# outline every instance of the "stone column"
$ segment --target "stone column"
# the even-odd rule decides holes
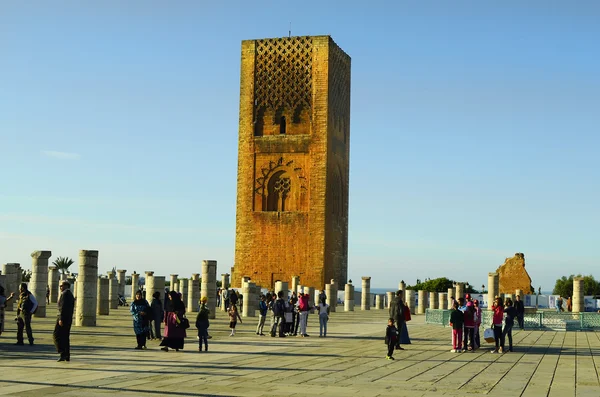
[[[430,292],[429,295],[429,308],[432,309],[438,309],[438,293],[434,292]]]
[[[348,283],[345,286],[344,307],[344,311],[354,311],[354,307],[355,303],[354,298],[354,287],[352,284]]]
[[[222,274],[221,273],[222,283],[222,289],[225,289],[230,287],[230,274],[226,273]]]
[[[188,291],[187,312],[198,312],[200,303],[199,304],[200,298],[200,274],[196,273],[193,273],[189,281],[188,286]]]
[[[300,284],[298,284],[297,287],[297,295],[299,295],[299,294],[304,292],[304,286],[303,286]]]
[[[216,315],[215,311],[216,309],[216,277],[217,261],[213,260],[203,260],[202,263],[201,297],[207,297],[207,307],[210,311],[209,318],[214,319]]]
[[[405,304],[409,307],[412,314],[416,314],[416,294],[414,290],[406,290],[405,293]]]
[[[371,298],[370,293],[370,283],[371,277],[362,277],[362,283],[361,288],[362,286],[361,299],[361,310],[370,310],[371,303],[370,302]]]
[[[160,294],[159,300],[164,301],[164,297],[165,283],[166,279],[165,276],[157,276],[153,275],[150,279],[152,280],[152,285],[148,285],[146,290],[147,298],[146,298],[149,303],[151,303],[153,296],[154,292],[159,292]],[[186,306],[186,311],[190,311],[189,310]],[[184,305],[187,303],[183,301]]]
[[[20,265],[16,263],[8,263],[3,265],[2,273],[5,277],[5,296],[8,297],[11,293],[15,292],[15,297],[9,301],[5,302],[5,311],[14,311],[14,303],[18,301],[19,291],[19,285],[17,282],[17,272],[20,267]],[[5,323],[7,319],[5,316]]]
[[[177,283],[178,278],[178,274],[171,274],[170,276],[169,291],[176,291],[175,286]]]
[[[179,293],[180,291],[180,289],[179,280],[176,280],[173,285],[172,289],[169,290],[172,291]]]
[[[132,287],[132,289],[130,299],[131,302],[129,303],[133,302],[134,299],[135,301],[135,294],[139,288],[139,274],[134,271],[131,275]]]
[[[300,281],[300,277],[298,276],[292,276],[291,285],[291,291],[297,291],[297,286],[299,285]]]
[[[288,287],[288,283],[286,282],[280,281],[276,281],[275,284],[275,293],[278,294],[280,290],[281,291],[283,292],[283,299],[286,300],[287,300],[289,292]]]
[[[488,273],[488,306],[488,310],[491,310],[494,300],[497,295],[499,295],[499,277],[498,273]]]
[[[461,282],[457,282],[459,283],[456,283],[456,295],[458,296],[454,297],[458,300],[459,298],[463,298],[465,297],[464,288],[465,284]]]
[[[241,290],[243,297],[242,313],[242,317],[255,317],[255,312],[253,302],[254,300],[253,293],[256,285],[248,280],[243,282]],[[276,282],[276,287],[278,283],[282,283],[280,282]]]
[[[584,291],[584,277],[573,277],[573,285],[572,308],[572,312],[574,313],[585,312]]]
[[[68,280],[67,279],[67,274],[65,273],[61,273],[60,276],[60,281]]]
[[[109,294],[110,280],[107,278],[99,276],[97,280],[97,310],[96,315],[109,315],[110,309],[110,298]]]
[[[57,303],[59,292],[59,272],[56,266],[49,266],[48,271],[48,282],[50,289],[50,303]]]
[[[392,300],[394,299],[395,293],[393,292],[386,292],[387,300],[387,306],[386,306],[389,310]]]
[[[117,272],[118,291],[118,295],[125,297],[126,274],[126,270],[120,269]]]
[[[440,293],[442,292],[438,293],[438,305],[439,309],[447,309],[448,305],[448,297],[447,293]]]
[[[31,254],[32,260],[32,272],[30,281],[28,284],[28,288],[38,300],[38,307],[36,313],[32,316],[42,318],[46,317],[46,298],[45,298],[48,285],[48,260],[51,255],[51,251],[35,251]]]
[[[405,296],[405,292],[406,286],[404,282],[405,281],[401,281],[399,284],[399,285],[398,289],[402,291],[403,291],[403,296]]]
[[[452,309],[452,306],[453,298],[456,299],[455,293],[455,289],[453,288],[448,288],[448,290],[447,295],[448,293],[447,299],[447,303],[448,309]]]
[[[16,266],[16,278],[17,294],[19,293],[19,289],[20,285],[22,282],[22,269],[19,263],[17,263]]]
[[[314,296],[315,292],[315,288],[313,287],[304,287],[305,294],[308,294],[309,296],[309,307],[313,307],[315,303]],[[314,313],[314,309],[312,309],[311,308],[310,313]]]
[[[426,299],[426,291],[422,290],[418,290],[418,304],[417,313],[420,314],[424,314],[427,306]]]
[[[335,307],[337,304],[337,290],[335,293],[333,292],[335,287],[334,284],[326,284],[325,287],[325,293],[327,297],[327,301],[326,302],[330,307],[330,312],[335,312]]]
[[[96,319],[98,292],[98,250],[79,250],[79,267],[77,283],[77,296],[75,322],[75,326],[96,326]]]
[[[380,310],[382,310],[384,307],[383,303],[384,299],[384,295],[378,294],[376,295],[375,304],[375,309]]]
[[[331,279],[330,282],[330,288],[331,290],[329,294],[326,290],[326,293],[328,301],[327,304],[331,305],[330,306],[330,312],[336,312],[336,310],[338,299],[338,285],[335,279]]]
[[[111,310],[118,309],[118,282],[115,276],[116,276],[114,272],[108,270],[107,274],[109,282],[109,306]],[[151,300],[147,301],[151,303]]]
[[[154,281],[153,279],[154,271],[146,271],[145,273],[144,286],[145,297],[144,294],[142,296],[147,300],[150,302],[152,298],[152,294],[154,289]]]
[[[516,296],[520,296],[521,301],[525,302],[524,301],[524,297],[523,292],[521,289],[516,289],[515,292],[515,298],[516,300]]]
[[[188,301],[189,280],[190,279],[185,278],[186,279],[180,279],[179,284],[180,290],[181,295],[182,293],[182,300],[186,305]],[[216,293],[215,291],[215,295],[216,297]]]

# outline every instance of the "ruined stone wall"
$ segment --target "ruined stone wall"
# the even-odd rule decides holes
[[[522,290],[524,294],[533,294],[534,292],[532,286],[531,279],[525,268],[525,261],[523,253],[516,253],[514,257],[510,258],[506,258],[505,263],[496,270],[499,275],[499,294],[514,294],[517,289]]]
[[[293,275],[300,275],[303,285],[323,288],[326,281],[333,278],[343,280],[347,278],[348,176],[349,130],[350,86],[350,60],[328,36],[315,36],[243,41],[242,46],[236,228],[236,243],[235,262],[232,272],[232,286],[239,287],[242,276],[248,276],[259,286],[271,288],[276,280],[290,281]],[[344,94],[335,101],[328,95],[333,87]],[[333,52],[342,66],[331,67],[329,57]]]

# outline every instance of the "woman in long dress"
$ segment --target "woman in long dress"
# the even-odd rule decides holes
[[[134,348],[138,350],[142,349],[146,349],[146,338],[148,330],[150,313],[150,307],[147,301],[142,296],[142,291],[137,291],[135,295],[135,299],[130,306],[130,312],[133,317],[133,326],[137,341],[137,346]]]
[[[186,336],[186,330],[180,326],[181,320],[185,313],[185,307],[179,295],[174,290],[168,293],[169,299],[165,310],[164,319],[164,337],[160,345],[160,346],[164,346],[160,349],[167,352],[170,348],[178,351],[184,347],[184,339]]]

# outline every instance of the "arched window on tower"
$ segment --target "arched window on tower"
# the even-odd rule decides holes
[[[267,211],[276,211],[281,212],[290,210],[291,190],[291,181],[289,175],[284,171],[279,171],[272,176],[269,180],[267,188],[268,195],[267,200]]]
[[[286,120],[285,116],[282,116],[280,119],[280,134],[284,135],[285,133],[286,135]]]

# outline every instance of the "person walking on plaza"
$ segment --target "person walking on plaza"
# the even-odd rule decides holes
[[[310,337],[307,333],[307,323],[309,311],[310,310],[309,303],[309,294],[300,293],[298,300],[299,315],[300,335],[298,336],[305,337]]]
[[[266,297],[263,295],[261,295],[259,303],[259,319],[256,331],[256,335],[264,336],[265,334],[263,332],[264,327],[268,308],[267,310]]]
[[[185,306],[179,294],[173,291],[169,292],[169,301],[165,309],[164,320],[164,336],[160,346],[162,351],[169,351],[169,348],[174,349],[177,351],[184,348],[184,340],[186,336],[186,330],[181,326],[185,313]]]
[[[395,360],[393,356],[394,350],[397,344],[398,335],[398,331],[394,324],[394,318],[389,318],[387,327],[386,329],[385,342],[387,346],[387,353],[386,358],[389,360]]]
[[[451,352],[461,352],[462,337],[463,331],[464,320],[464,316],[463,312],[459,310],[459,302],[455,300],[453,303],[452,310],[450,314],[450,318],[449,323],[452,328],[452,348]]]
[[[162,300],[160,298],[160,290],[153,293],[151,305],[151,323],[149,327],[151,335],[151,339],[161,339],[161,324],[163,320],[164,316],[164,312]]]
[[[143,298],[142,291],[137,291],[135,295],[135,299],[130,306],[130,312],[133,318],[133,327],[137,342],[136,350],[146,349],[146,339],[148,335],[150,323],[152,316],[152,310],[146,299]]]
[[[17,341],[16,345],[24,345],[23,333],[25,328],[30,346],[34,344],[34,338],[32,333],[31,322],[32,315],[37,309],[38,303],[33,294],[28,291],[26,283],[21,283],[19,291],[19,299],[17,305]],[[9,301],[14,298],[15,293],[13,292],[5,301]]]
[[[202,352],[202,345],[204,341],[205,351],[208,351],[208,339],[209,317],[210,311],[207,306],[208,298],[205,296],[201,298],[201,302],[198,314],[196,320],[196,328],[198,329],[199,345],[199,351]]]
[[[330,309],[329,305],[326,302],[326,297],[322,297],[320,302],[318,306],[319,314],[320,332],[319,337],[326,337],[327,331],[327,324],[329,319]]]
[[[522,300],[521,299],[520,295],[516,295],[516,300],[514,303],[514,307],[519,328],[522,330],[524,329],[524,304]]]
[[[572,312],[572,299],[573,298],[569,297],[567,299],[567,310],[568,312]]]
[[[283,298],[283,291],[279,291],[277,294],[277,299],[273,301],[272,308],[272,318],[270,334],[271,337],[275,337],[278,333],[279,337],[285,337],[284,332],[284,322],[285,306],[285,302]]]
[[[502,336],[502,327],[504,310],[503,306],[503,302],[501,297],[497,297],[492,307],[493,313],[493,322],[492,320],[494,334],[495,344],[495,349],[490,352],[493,353],[502,353],[503,351],[501,345],[500,347]]]
[[[401,329],[405,321],[404,310],[407,310],[402,299],[403,293],[401,289],[396,292],[396,297],[391,301],[389,311],[389,318],[393,319],[396,325],[397,329]],[[404,350],[400,345],[400,338],[396,338],[396,349]]]
[[[228,313],[230,322],[229,324],[229,328],[231,329],[230,337],[234,336],[235,334],[235,330],[237,323],[238,318],[240,323],[243,323],[238,310],[235,304],[231,303],[230,306]]]
[[[561,296],[560,296],[556,299],[556,302],[555,306],[557,311],[557,313],[562,313],[560,312],[564,311],[563,306],[563,300]]]
[[[502,332],[501,345],[502,351],[506,353],[505,344],[505,339],[508,335],[509,346],[508,351],[511,352],[513,351],[512,335],[512,329],[514,325],[514,319],[516,315],[516,310],[513,306],[513,300],[507,299],[505,303],[504,313],[506,314],[504,328]]]
[[[61,355],[57,362],[70,361],[70,334],[73,318],[75,300],[70,288],[70,284],[67,280],[63,280],[59,286],[60,290],[57,305],[57,319],[53,334],[53,341],[57,351]]]
[[[223,288],[221,295],[222,302],[224,302],[225,311],[229,309],[230,299],[230,293],[228,288]]]

